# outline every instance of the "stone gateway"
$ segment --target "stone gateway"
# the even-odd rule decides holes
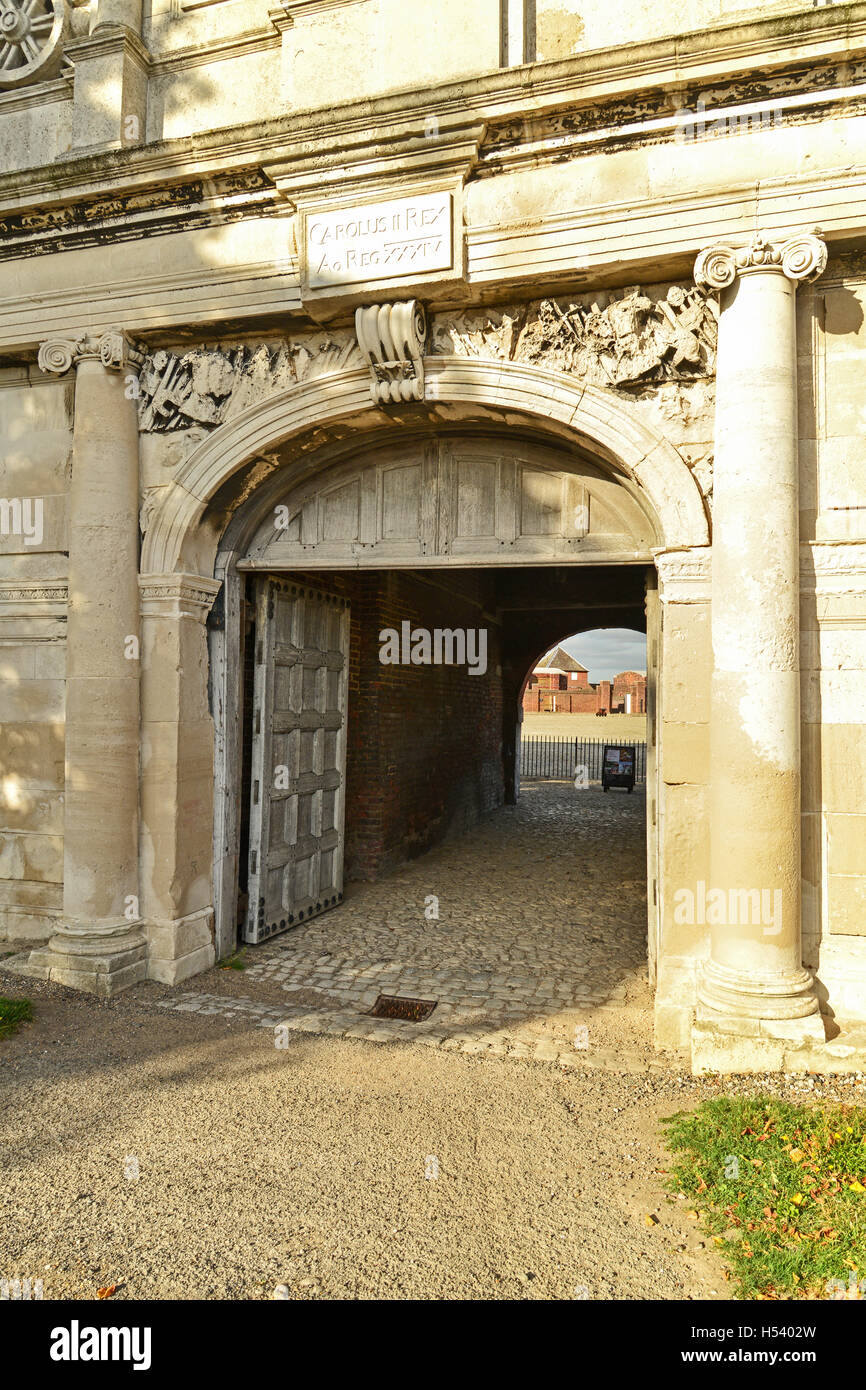
[[[579,628],[632,627],[647,633],[647,949],[659,1048],[686,1053],[696,1071],[857,1070],[866,1066],[866,450],[866,3],[743,7],[742,0],[694,0],[687,13],[637,0],[510,0],[508,6],[417,0],[410,25],[394,0],[3,0],[0,28],[0,931],[17,971],[108,996],[147,979],[178,986],[235,950],[328,911],[337,930],[345,882],[382,873],[519,794],[519,723],[526,680],[543,654]]]

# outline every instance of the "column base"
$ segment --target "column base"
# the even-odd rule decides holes
[[[106,930],[61,930],[43,947],[31,952],[28,961],[17,968],[17,973],[78,989],[107,999],[147,978],[147,946],[140,924],[124,922],[122,926],[111,927]]]
[[[750,1074],[772,1072],[807,1072],[815,1069],[817,1049],[823,1049],[826,1039],[823,1021],[819,1013],[787,1019],[763,1019],[725,1015],[699,1001],[691,1034],[691,1061],[693,1074],[700,1075],[709,1072],[720,1074]]]
[[[215,962],[215,951],[213,937],[213,909],[209,907],[176,920],[148,919],[148,978],[169,985],[174,985],[213,966]]]
[[[730,969],[711,960],[705,963],[699,981],[697,995],[699,1004],[712,1012],[734,1019],[765,1021],[782,1021],[806,1018],[818,1013],[819,1005],[813,978],[806,969],[799,967],[784,973],[767,976]]]

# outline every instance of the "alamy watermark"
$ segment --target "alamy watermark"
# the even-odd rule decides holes
[[[839,1278],[828,1280],[825,1286],[825,1290],[832,1301],[846,1300],[858,1301],[866,1297],[866,1279],[860,1279],[855,1271],[851,1271],[848,1275],[847,1283]]]
[[[780,106],[768,106],[753,104],[740,109],[727,112],[717,110],[708,117],[706,103],[701,97],[696,103],[694,111],[688,108],[678,108],[675,114],[676,129],[674,138],[679,143],[689,143],[708,137],[725,136],[781,128],[785,121]]]
[[[0,498],[0,538],[12,535],[21,537],[26,545],[41,545],[44,533],[44,515],[43,498]]]
[[[440,629],[413,628],[409,621],[402,621],[400,629],[386,628],[379,632],[379,660],[382,665],[466,665],[470,675],[484,675],[487,670],[487,629]]]
[[[11,1279],[4,1278],[0,1279],[0,1301],[43,1301],[43,1282],[40,1278],[32,1279],[28,1277],[21,1278],[16,1276]]]
[[[151,1363],[152,1330],[148,1327],[136,1327],[81,1326],[77,1319],[73,1319],[68,1327],[58,1326],[52,1330],[49,1354],[52,1361],[132,1362],[133,1370],[149,1370]]]
[[[737,926],[742,925],[762,926],[764,935],[778,935],[782,930],[782,910],[783,895],[781,889],[735,888],[709,888],[702,879],[696,886],[696,891],[683,887],[674,892],[674,921],[679,925]]]

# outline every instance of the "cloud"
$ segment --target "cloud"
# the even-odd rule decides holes
[[[646,671],[646,635],[629,629],[612,628],[595,630],[578,634],[562,641],[559,645],[588,669],[590,682],[595,683],[601,680],[609,679],[626,670]]]

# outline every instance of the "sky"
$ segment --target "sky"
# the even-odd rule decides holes
[[[595,683],[604,679],[612,679],[615,675],[627,670],[646,671],[646,635],[632,630],[614,628],[610,629],[599,629],[569,637],[558,644],[588,669],[590,682]]]

